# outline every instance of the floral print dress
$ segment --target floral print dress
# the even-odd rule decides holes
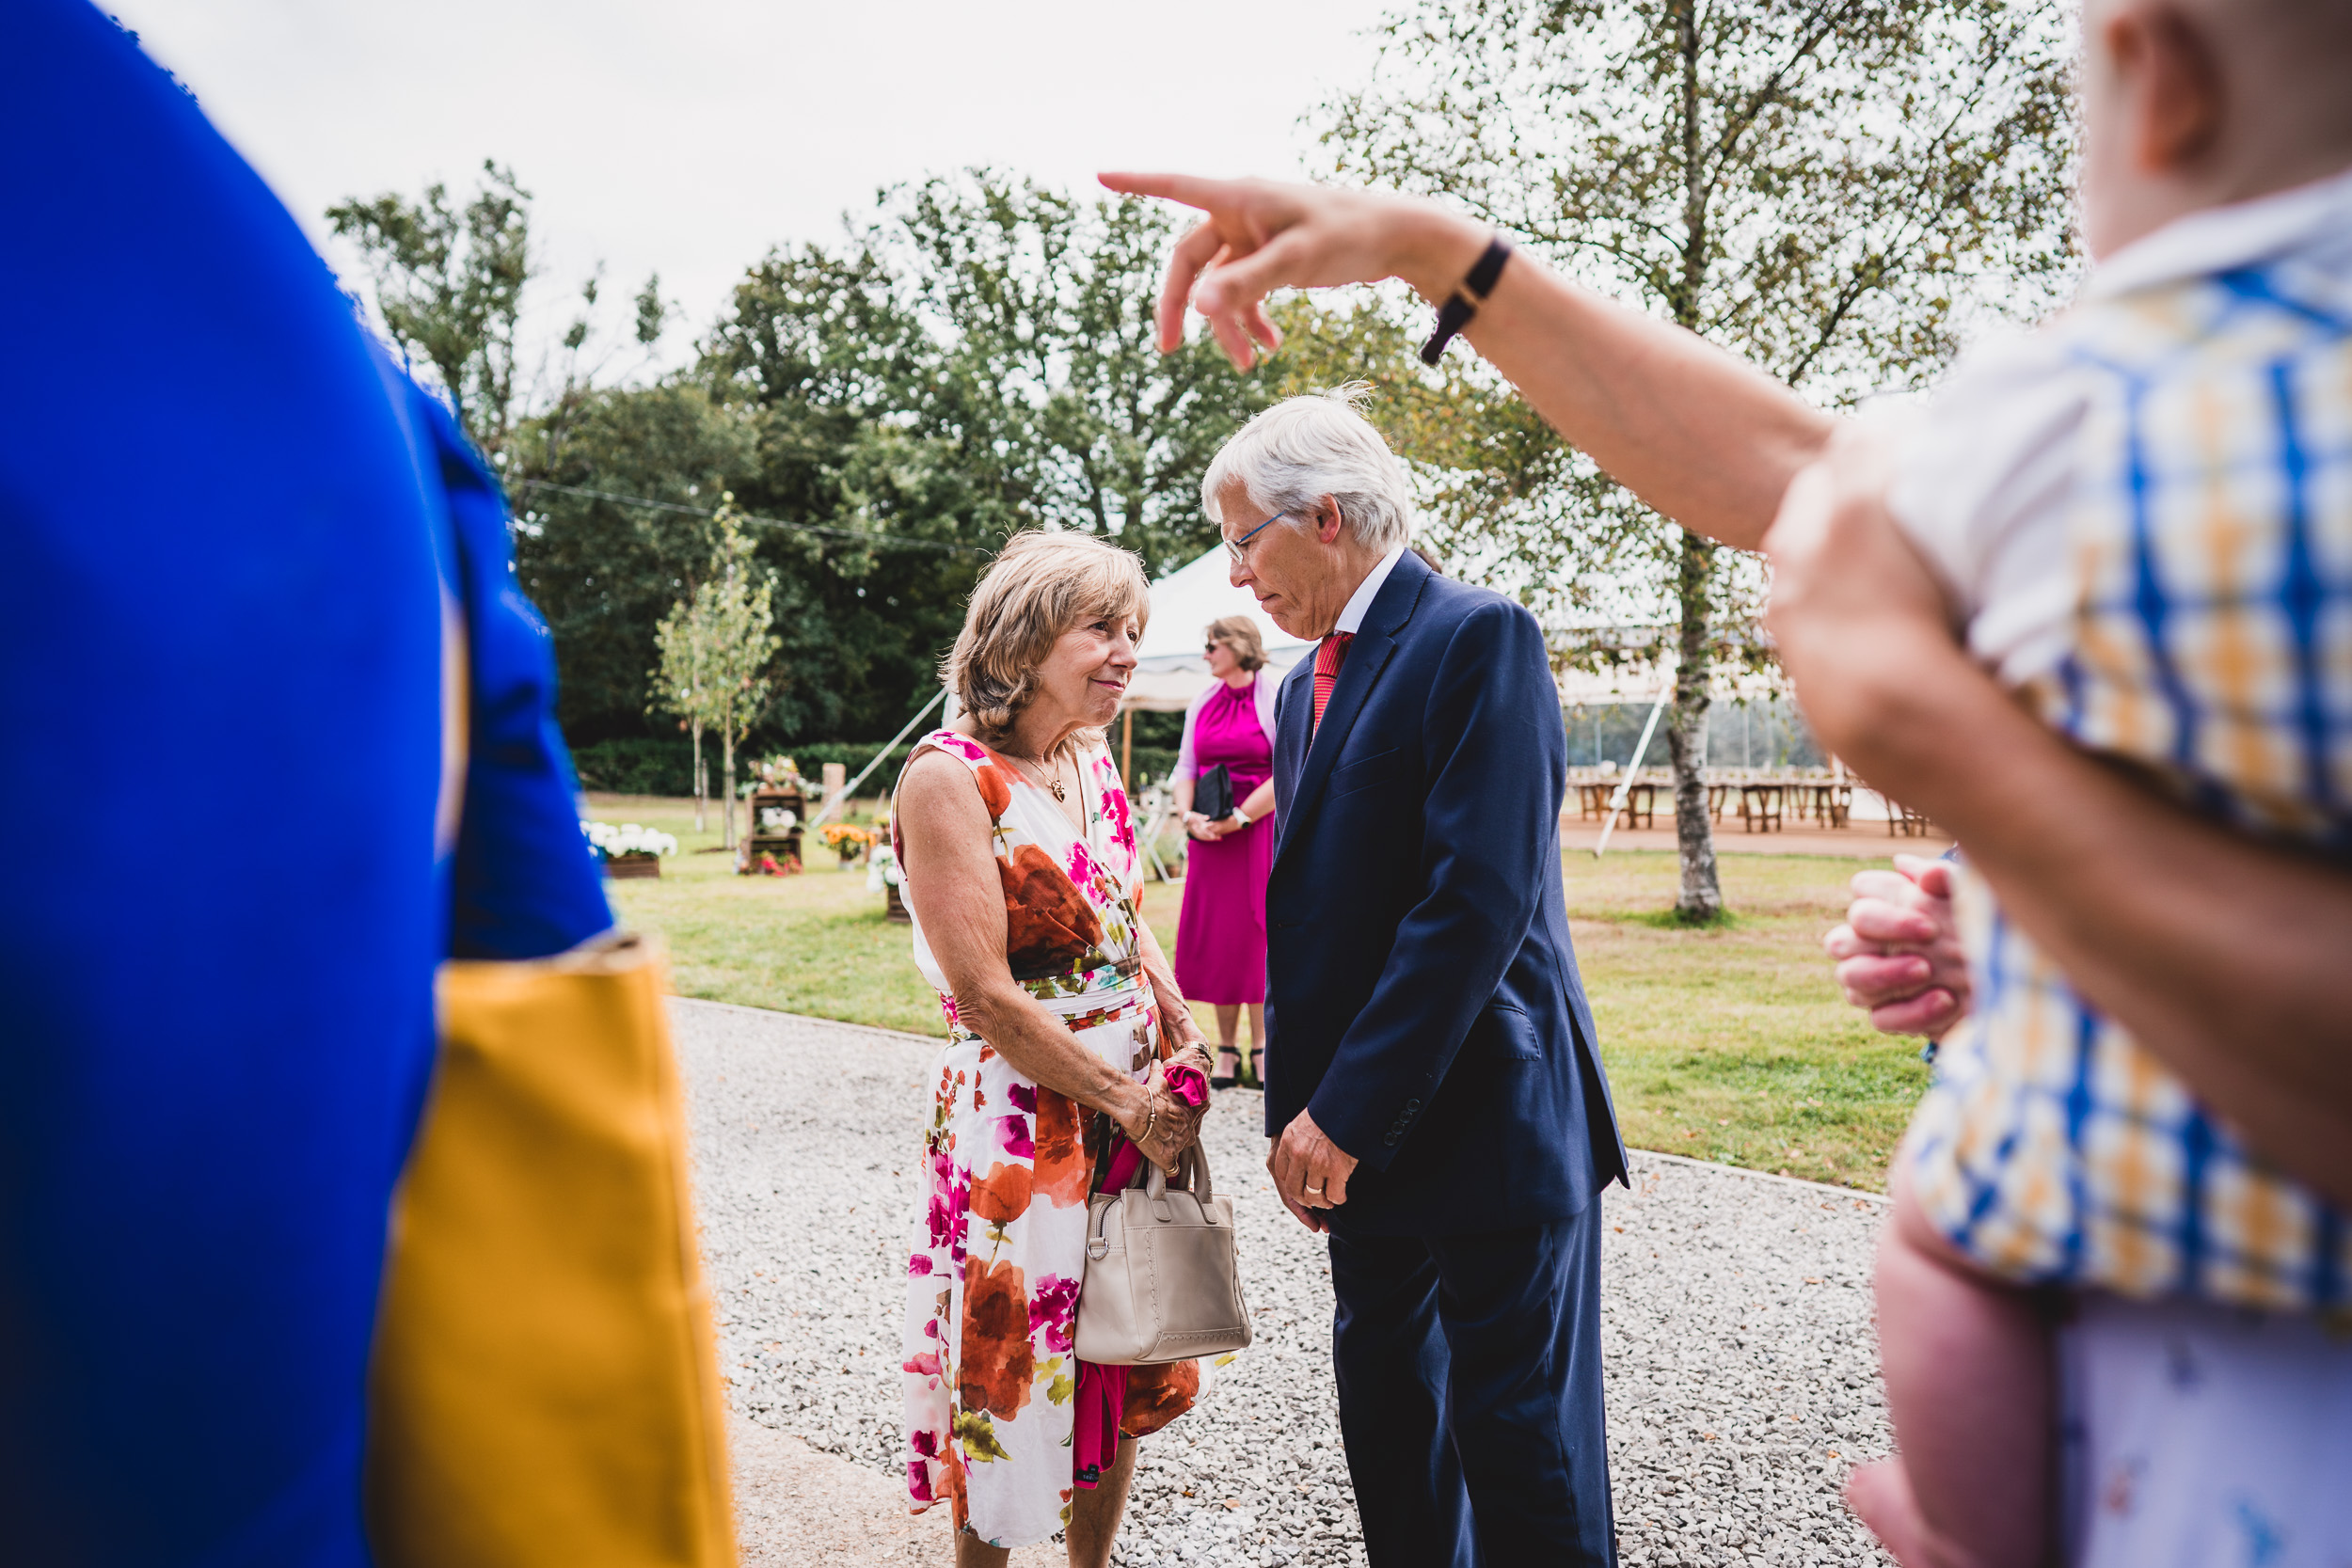
[[[956,1523],[991,1544],[1013,1547],[1042,1542],[1066,1527],[1073,1490],[1073,1433],[1079,1368],[1072,1350],[1089,1196],[1124,1138],[1112,1121],[1023,1076],[963,1024],[917,920],[913,956],[941,997],[950,1034],[938,1060],[927,1145],[927,1196],[910,1259],[903,1359],[911,1500],[915,1513],[950,1499]],[[1099,748],[1080,757],[1085,830],[1074,832],[1061,804],[988,748],[947,729],[920,742],[965,763],[988,809],[1008,914],[1008,957],[1013,977],[1089,1047],[1141,1082],[1153,1060],[1169,1054],[1139,955],[1139,858],[1127,799],[1112,759]],[[1199,1363],[1132,1368],[1120,1429],[1130,1437],[1150,1433],[1189,1409],[1202,1389]],[[893,843],[905,882],[919,886],[923,868]]]

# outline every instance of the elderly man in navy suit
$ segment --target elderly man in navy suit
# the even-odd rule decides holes
[[[1614,1562],[1598,1345],[1599,1189],[1627,1170],[1565,916],[1557,822],[1565,786],[1565,729],[1541,632],[1524,607],[1438,575],[1411,550],[1408,478],[1378,435],[1341,395],[1295,398],[1261,414],[1219,452],[1203,481],[1204,500],[1232,556],[1232,575],[1286,631],[1321,641],[1280,688],[1274,767],[1279,837],[1268,889],[1268,1164],[1285,1205],[1328,1241],[1335,1291],[1334,1362],[1348,1461],[1373,1568]]]

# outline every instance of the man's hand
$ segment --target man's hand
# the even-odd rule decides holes
[[[1347,1183],[1359,1160],[1339,1148],[1318,1128],[1310,1113],[1302,1110],[1285,1130],[1269,1156],[1268,1166],[1280,1199],[1308,1228],[1321,1232],[1328,1227],[1322,1212],[1346,1202]]]
[[[1392,195],[1254,180],[1216,181],[1172,174],[1104,173],[1100,182],[1114,191],[1169,199],[1202,211],[1206,216],[1177,245],[1156,310],[1159,348],[1167,354],[1181,346],[1187,301],[1208,320],[1214,336],[1238,369],[1252,367],[1258,347],[1278,348],[1281,338],[1265,309],[1265,298],[1278,288],[1334,287],[1399,276],[1432,298],[1443,298],[1486,245],[1486,230],[1427,203]]]
[[[1940,1037],[1967,1012],[1970,993],[1968,974],[1951,904],[1952,870],[1947,862],[1899,854],[1895,871],[1865,871],[1851,879],[1854,896],[1844,923],[1827,933],[1824,946],[1837,962],[1835,974],[1850,1004],[1868,1010],[1872,1024],[1883,1032]]]

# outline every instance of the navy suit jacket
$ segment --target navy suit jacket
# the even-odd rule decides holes
[[[1408,551],[1382,585],[1343,662],[1320,728],[1312,730],[1312,658],[1300,660],[1279,689],[1274,771],[1280,833],[1268,886],[1268,1134],[1277,1137],[1302,1109],[1359,1164],[1335,1223],[1365,1234],[1442,1234],[1502,1228],[1574,1215],[1627,1166],[1565,917],[1558,821],[1565,787],[1565,729],[1541,632],[1530,612],[1503,596],[1441,577]]]

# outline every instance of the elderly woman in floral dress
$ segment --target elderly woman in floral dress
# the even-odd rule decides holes
[[[1196,1140],[1205,1080],[1208,1061],[1162,952],[1137,911],[1140,872],[1127,799],[1102,736],[1130,677],[1149,600],[1136,557],[1088,535],[1030,533],[1012,540],[978,585],[946,671],[965,717],[922,740],[902,776],[893,828],[918,967],[940,992],[950,1033],[933,1081],[927,1206],[911,1259],[905,1351],[910,1491],[917,1512],[950,1499],[957,1519],[959,1565],[1001,1565],[1009,1550],[1066,1531],[1073,1568],[1106,1565],[1133,1469],[1135,1441],[1187,1410],[1201,1388],[1198,1365],[1083,1370],[1072,1352],[1089,1195],[1130,1144],[1167,1168]]]

